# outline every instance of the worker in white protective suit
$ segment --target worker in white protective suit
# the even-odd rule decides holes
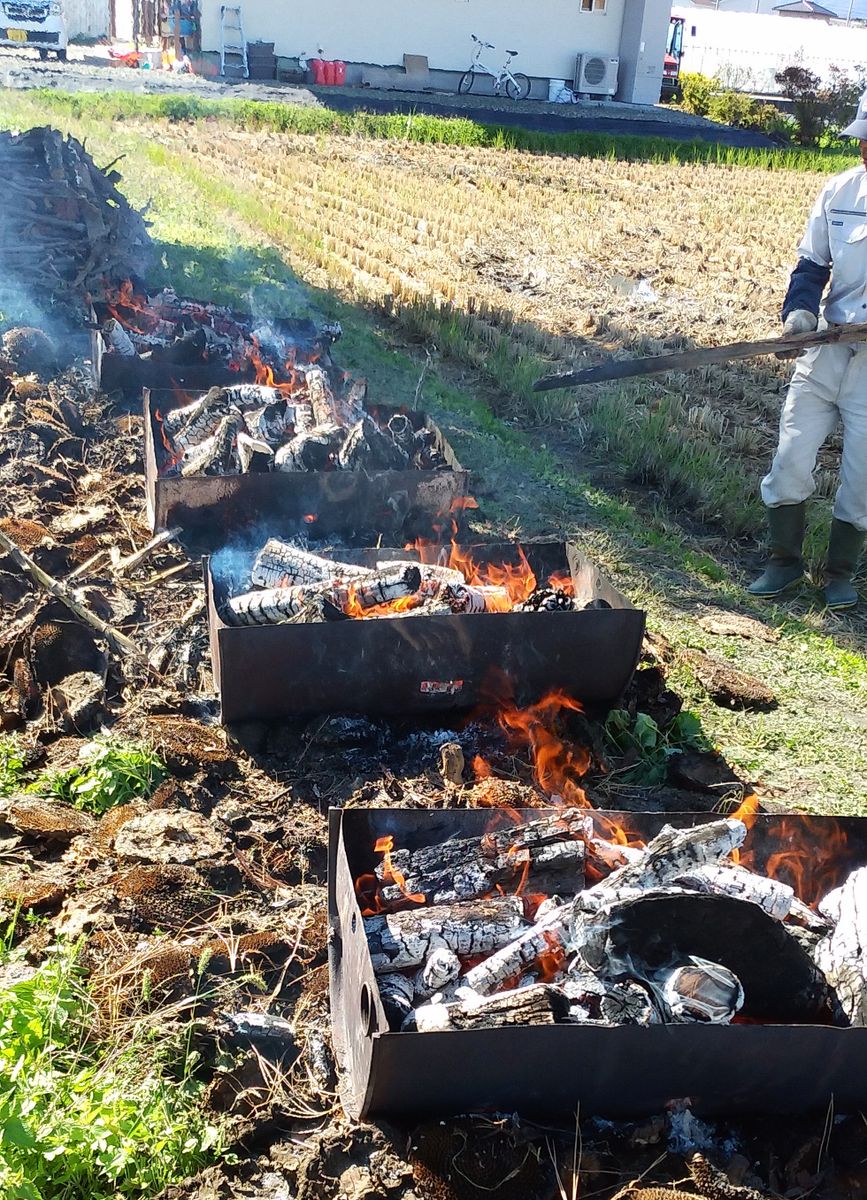
[[[807,500],[816,489],[813,474],[819,449],[838,424],[842,422],[843,446],[823,590],[829,609],[851,608],[859,599],[852,580],[867,532],[867,342],[809,348],[799,356],[781,415],[778,447],[770,471],[761,484],[762,498],[768,509],[770,556],[765,571],[748,589],[754,596],[775,597],[804,578],[802,551]],[[824,187],[812,211],[782,309],[785,334],[803,333],[816,330],[822,294],[830,278],[823,314],[829,326],[867,322],[867,92],[860,101],[856,118],[842,133],[859,139],[862,164],[832,178]]]

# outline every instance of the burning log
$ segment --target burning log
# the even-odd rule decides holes
[[[125,358],[134,358],[137,354],[136,348],[130,336],[118,320],[112,318],[103,325],[102,332],[108,346],[117,354]]]
[[[330,463],[337,452],[343,437],[343,430],[336,424],[318,424],[308,432],[299,433],[275,453],[275,469],[282,471],[315,471],[324,469]]]
[[[340,449],[337,460],[340,467],[346,470],[404,470],[409,462],[409,456],[393,438],[381,430],[370,416],[364,415],[354,424]]]
[[[302,616],[309,616],[311,620],[326,619],[330,611],[335,616],[341,615],[339,606],[329,601],[323,584],[272,588],[256,591],[232,598],[227,603],[224,615],[227,624],[238,626],[281,624]]]
[[[434,949],[446,948],[463,957],[490,953],[509,943],[526,923],[520,898],[503,896],[445,906],[433,906],[364,918],[364,922],[374,970],[380,975],[422,965]]]
[[[221,419],[215,433],[181,464],[181,475],[186,478],[192,475],[216,475],[225,474],[229,469],[234,459],[237,439],[241,425],[241,417],[236,414],[229,414]]]
[[[421,585],[421,576],[419,568],[414,565],[407,565],[394,570],[383,572],[377,571],[354,581],[349,586],[349,598],[351,607],[356,604],[365,609],[387,604],[416,595]]]
[[[588,938],[597,938],[609,919],[614,905],[637,890],[644,891],[670,883],[688,867],[723,857],[742,844],[747,827],[739,820],[727,819],[683,829],[666,826],[648,843],[641,858],[614,871],[605,879],[548,914],[543,921],[466,973],[465,983],[479,994],[490,994],[510,979],[518,976],[544,953],[553,949],[565,953],[585,949]]]
[[[415,1028],[419,1033],[466,1029],[476,1029],[520,1025],[550,1025],[566,1020],[569,1014],[569,1002],[557,988],[542,983],[533,986],[500,993],[492,997],[469,997],[454,1003],[426,1005],[415,1010]]]
[[[252,569],[251,577],[254,584],[264,587],[276,587],[282,584],[305,584],[329,581],[333,582],[359,579],[374,573],[368,568],[330,560],[306,550],[296,545],[271,538],[265,544],[257,556]],[[399,564],[384,564],[388,569]]]
[[[338,396],[332,391],[326,372],[320,365],[308,366],[305,372],[305,382],[316,425],[336,425],[346,429],[362,418],[364,411],[357,394],[350,389],[342,396]]]
[[[398,872],[403,880],[403,888],[390,883],[381,890],[384,903],[394,903],[406,892],[424,895],[428,904],[442,904],[475,899],[489,894],[497,885],[520,879],[531,892],[546,892],[553,888],[563,888],[570,893],[580,891],[584,881],[585,836],[587,819],[580,809],[564,809],[562,814],[543,818],[520,826],[495,830],[478,838],[455,839],[413,851],[397,850],[375,868],[377,876],[388,883]]]
[[[363,610],[413,595],[418,590],[419,576],[418,567],[409,567],[397,572],[375,573],[357,581],[326,580],[308,584],[277,587],[248,593],[228,600],[225,612],[227,623],[234,625],[280,624],[302,616],[315,621],[347,615],[363,615]]]
[[[867,868],[861,868],[851,874],[843,885],[825,897],[820,906],[820,911],[836,923],[832,933],[820,942],[815,951],[815,961],[829,983],[835,990],[842,1008],[851,1025],[864,1027],[867,1023]]]
[[[204,413],[216,405],[226,406],[224,389],[215,387],[188,404],[168,412],[162,417],[164,431],[174,441],[182,430],[186,429]]]
[[[240,468],[242,473],[260,472],[267,472],[274,466],[274,452],[266,441],[252,437],[241,430],[237,436],[237,450]]]
[[[285,399],[278,388],[263,384],[246,383],[227,386],[222,390],[228,403],[236,407],[243,412],[262,406],[269,406],[281,403],[285,404]]]
[[[461,961],[454,952],[446,948],[442,947],[431,952],[422,968],[415,975],[412,982],[414,994],[417,999],[426,999],[441,991],[456,980],[461,972]]]
[[[680,886],[702,892],[733,896],[759,905],[763,910],[776,919],[782,921],[789,916],[795,899],[794,889],[777,880],[763,876],[733,865],[725,866],[708,864],[678,876],[675,882]]]
[[[287,434],[293,426],[294,412],[285,399],[279,399],[262,407],[245,411],[245,420],[250,436],[263,440],[274,450],[278,449],[283,443]]]

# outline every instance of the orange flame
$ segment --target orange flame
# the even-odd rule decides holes
[[[426,903],[425,895],[418,893],[410,893],[407,888],[405,876],[394,866],[391,855],[394,848],[394,841],[393,834],[378,838],[374,847],[375,852],[383,854],[384,876],[384,882],[393,884],[398,887],[405,899],[409,902],[422,905]]]
[[[154,417],[167,457],[167,463],[168,467],[173,467],[177,465],[183,457],[183,451],[176,450],[166,432],[164,425],[162,413],[159,409],[154,409]]]
[[[554,731],[553,724],[561,710],[565,709],[581,713],[583,709],[579,702],[562,691],[554,691],[529,708],[506,707],[498,713],[499,722],[515,743],[530,746],[533,755],[535,778],[541,789],[549,796],[558,796],[566,805],[589,806],[580,782],[590,765],[590,757],[585,748],[568,744]]]
[[[348,597],[343,609],[345,614],[355,619],[366,619],[382,615],[397,614],[409,611],[421,605],[421,597],[416,593],[376,605],[363,606],[359,600],[356,585],[351,584],[348,589]]]
[[[471,764],[475,779],[478,780],[489,778],[493,775],[493,771],[490,765],[482,756],[477,754],[473,759]]]

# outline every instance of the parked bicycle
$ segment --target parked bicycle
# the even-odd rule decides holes
[[[460,79],[458,86],[458,93],[464,95],[472,91],[478,77],[485,75],[492,77],[494,81],[493,87],[495,95],[499,95],[502,87],[510,98],[516,101],[524,99],[529,95],[531,84],[529,78],[525,74],[511,72],[509,68],[511,62],[518,52],[514,50],[506,50],[506,58],[502,67],[496,72],[480,60],[483,51],[497,48],[492,44],[484,42],[474,35],[470,35],[476,46],[476,52],[469,68]]]

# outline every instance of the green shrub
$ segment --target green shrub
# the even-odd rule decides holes
[[[756,126],[759,104],[749,96],[732,90],[724,90],[711,97],[708,107],[707,115],[710,119],[720,123],[743,128],[751,128]]]
[[[705,750],[710,748],[710,744],[703,732],[698,717],[689,712],[681,712],[665,730],[661,730],[649,715],[639,712],[634,718],[625,710],[613,710],[605,720],[604,731],[609,750],[614,756],[624,759],[624,765],[615,771],[620,782],[652,786],[664,783],[667,777],[669,759],[687,749]]]
[[[20,741],[13,735],[0,735],[0,796],[8,795],[19,789],[21,785],[21,780],[25,770],[25,756]]]
[[[221,1132],[207,1121],[200,1102],[203,1085],[191,1078],[191,1061],[139,1027],[127,1031],[123,1045],[95,1042],[92,1036],[93,1006],[83,986],[72,950],[60,950],[30,976],[0,988],[0,1196],[8,1200],[144,1200],[188,1176],[217,1155]],[[169,1072],[172,1065],[179,1067],[179,1075]]]
[[[116,806],[149,796],[166,775],[165,766],[151,747],[145,744],[98,737],[84,746],[79,756],[80,764],[65,771],[41,776],[31,787],[36,793],[53,795],[97,816]]]
[[[707,116],[712,98],[720,91],[720,85],[716,77],[710,77],[697,73],[681,73],[680,80],[683,98],[682,105],[684,110],[695,115]]]

